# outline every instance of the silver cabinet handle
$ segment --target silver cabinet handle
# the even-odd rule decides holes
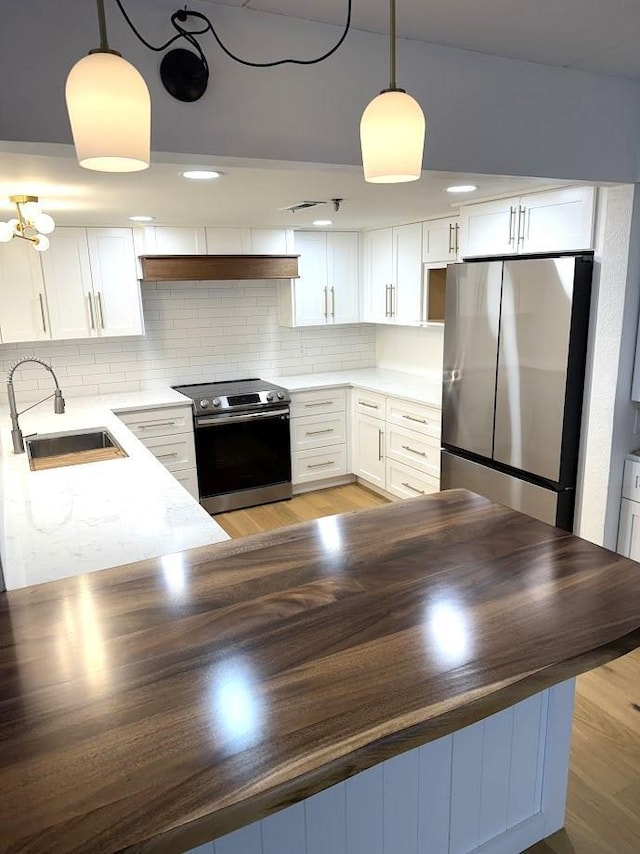
[[[379,429],[379,440],[378,444],[379,460],[380,462],[383,458],[382,442],[384,434],[382,429]]]
[[[390,315],[392,318],[395,317],[396,311],[396,302],[395,293],[396,289],[395,285],[391,284],[390,286],[391,294],[391,310]]]
[[[525,238],[526,214],[526,208],[520,205],[519,212],[518,244],[517,242],[518,247],[521,242],[524,246]]]
[[[455,236],[454,251],[456,255],[458,254],[459,250],[459,234],[460,226],[457,222],[455,225]]]
[[[386,283],[385,288],[385,317],[389,317],[390,315],[389,304],[389,299],[390,285]]]
[[[305,408],[311,408],[319,406],[331,405],[333,402],[333,400],[327,400],[319,402],[307,403],[305,404]]]
[[[335,320],[335,288],[333,285],[331,288],[331,296],[332,306],[331,315],[333,320]]]
[[[95,319],[94,312],[92,295],[88,293],[87,298],[89,310],[90,321],[91,329],[95,331],[96,328],[95,323]]]
[[[157,454],[155,455],[157,459],[161,459],[178,457],[178,452],[172,452],[174,453]]]
[[[414,449],[407,445],[402,445],[402,448],[414,454],[418,455],[422,457],[426,457],[428,453],[424,452],[418,451]]]
[[[305,435],[310,436],[322,434],[330,433],[334,432],[334,428],[329,428],[325,429],[312,431],[306,431]]]
[[[101,292],[97,291],[97,295],[98,313],[100,321],[100,325],[103,330],[105,329],[103,306]]]
[[[176,423],[176,421],[163,421],[159,422],[154,422],[142,423],[131,426],[137,427],[141,429],[145,429],[157,427],[170,426],[174,426]]]
[[[452,254],[454,250],[453,246],[453,242],[454,228],[453,223],[449,223],[449,247],[448,245],[449,254]]]
[[[424,424],[428,424],[428,420],[415,417],[409,415],[403,414],[402,417],[404,419],[409,420],[413,422]]]
[[[402,485],[403,486],[419,494],[424,495],[425,495],[425,491],[417,488],[413,486],[407,482],[403,482]]]
[[[515,227],[516,221],[516,206],[510,206],[509,231],[509,238],[508,242],[510,246],[513,242],[515,245],[516,235],[516,231]]]
[[[46,321],[44,303],[43,294],[39,292],[39,303],[40,307],[42,324],[43,328],[43,332],[47,333],[47,328]]]
[[[362,400],[358,400],[358,404],[364,407],[375,409],[379,409],[379,405],[366,402]]]
[[[328,288],[324,287],[323,291],[324,299],[324,312],[323,312],[325,320],[327,320],[328,316]]]
[[[308,469],[312,469],[324,467],[329,466],[335,464],[335,461],[327,461],[327,462],[316,464],[308,464],[307,467]]]

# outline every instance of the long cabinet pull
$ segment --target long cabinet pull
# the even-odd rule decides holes
[[[102,299],[101,292],[98,290],[97,295],[98,312],[100,321],[100,325],[103,330],[105,329],[104,316]]]
[[[330,405],[335,401],[331,400],[327,400],[323,401],[310,403],[305,403],[305,408],[313,408],[313,407]]]
[[[39,292],[39,302],[42,322],[43,332],[47,332],[46,318],[45,313],[43,294]]]
[[[390,313],[390,317],[395,317],[396,309],[396,304],[395,293],[396,289],[395,285],[391,284],[390,287],[391,298]]]
[[[456,257],[459,252],[459,234],[460,226],[457,222],[455,225],[455,234],[454,251],[456,255]]]
[[[306,431],[305,435],[310,436],[323,434],[330,433],[334,432],[334,428],[328,428],[319,430],[311,431]]]
[[[386,283],[385,288],[385,317],[390,317],[389,303],[389,299],[390,285]]]
[[[402,417],[404,419],[409,420],[413,422],[424,424],[428,424],[428,420],[420,418],[409,415],[403,414]]]
[[[334,465],[336,461],[330,460],[332,461],[329,461],[317,464],[308,464],[307,467],[308,469],[312,469],[324,467]]]
[[[453,223],[449,223],[449,244],[448,248],[449,254],[452,254],[454,250],[453,245],[453,241],[454,227]]]
[[[525,239],[526,219],[526,209],[524,206],[520,206],[519,211],[518,245],[519,246],[521,242],[524,246]]]
[[[402,448],[414,454],[418,455],[422,457],[426,457],[427,453],[413,449],[413,448],[407,445],[402,445]]]
[[[421,490],[411,485],[410,483],[406,482],[402,482],[402,486],[403,486],[419,494],[424,495],[426,494],[424,490]]]
[[[176,423],[176,421],[160,421],[156,422],[141,423],[133,426],[142,429],[153,428],[157,427],[170,426],[174,426]]]
[[[516,235],[516,231],[515,227],[516,223],[516,216],[517,210],[515,206],[510,206],[509,231],[509,238],[508,242],[510,246],[513,242],[515,245]]]
[[[372,404],[362,400],[358,400],[358,404],[364,407],[375,409],[379,409],[379,405],[375,404]]]
[[[332,306],[331,315],[333,320],[335,320],[335,288],[333,285],[331,288],[331,300]]]
[[[92,295],[88,293],[87,298],[89,310],[90,321],[91,329],[95,331],[96,327],[95,322],[95,317],[94,312]]]
[[[155,455],[157,459],[173,458],[178,456],[178,452],[173,452],[171,453],[157,454]]]
[[[379,460],[380,462],[383,458],[382,442],[384,434],[382,429],[379,429],[379,439],[378,446],[379,456]]]
[[[325,320],[327,320],[328,316],[328,291],[327,287],[324,287],[323,291],[324,297],[324,312],[323,312]]]

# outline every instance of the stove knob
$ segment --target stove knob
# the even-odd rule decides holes
[[[278,400],[284,400],[284,396],[283,392],[278,392],[277,395]]]
[[[269,391],[266,395],[266,399],[269,403],[270,402],[274,401],[275,397],[275,395],[273,391]]]
[[[199,404],[202,409],[205,409],[209,407],[210,403],[208,399],[202,399]]]
[[[219,398],[215,398],[214,400],[213,398],[212,404],[214,408],[218,408],[221,406],[221,402]]]

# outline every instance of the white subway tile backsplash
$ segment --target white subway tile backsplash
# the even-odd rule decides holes
[[[376,327],[363,325],[292,329],[280,327],[277,322],[277,286],[274,281],[232,283],[144,283],[142,292],[147,334],[145,338],[99,339],[19,345],[0,345],[0,369],[8,371],[15,360],[21,356],[37,355],[52,362],[66,397],[105,394],[187,383],[231,379],[262,374],[303,374],[319,371],[365,368],[375,365]],[[16,388],[22,400],[35,399],[52,384],[50,378],[38,366],[26,366],[16,374]]]

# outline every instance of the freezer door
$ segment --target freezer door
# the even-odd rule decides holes
[[[465,488],[547,523],[553,525],[557,525],[558,505],[559,498],[566,499],[568,496],[538,486],[480,464],[443,451],[441,459],[441,489]],[[571,530],[571,519],[558,520],[562,527]]]
[[[447,269],[444,344],[442,431],[442,442],[491,459],[492,455],[501,286],[503,262],[493,262],[450,265]]]
[[[554,482],[559,482],[575,266],[575,257],[509,261],[504,264],[496,401],[494,460]]]

